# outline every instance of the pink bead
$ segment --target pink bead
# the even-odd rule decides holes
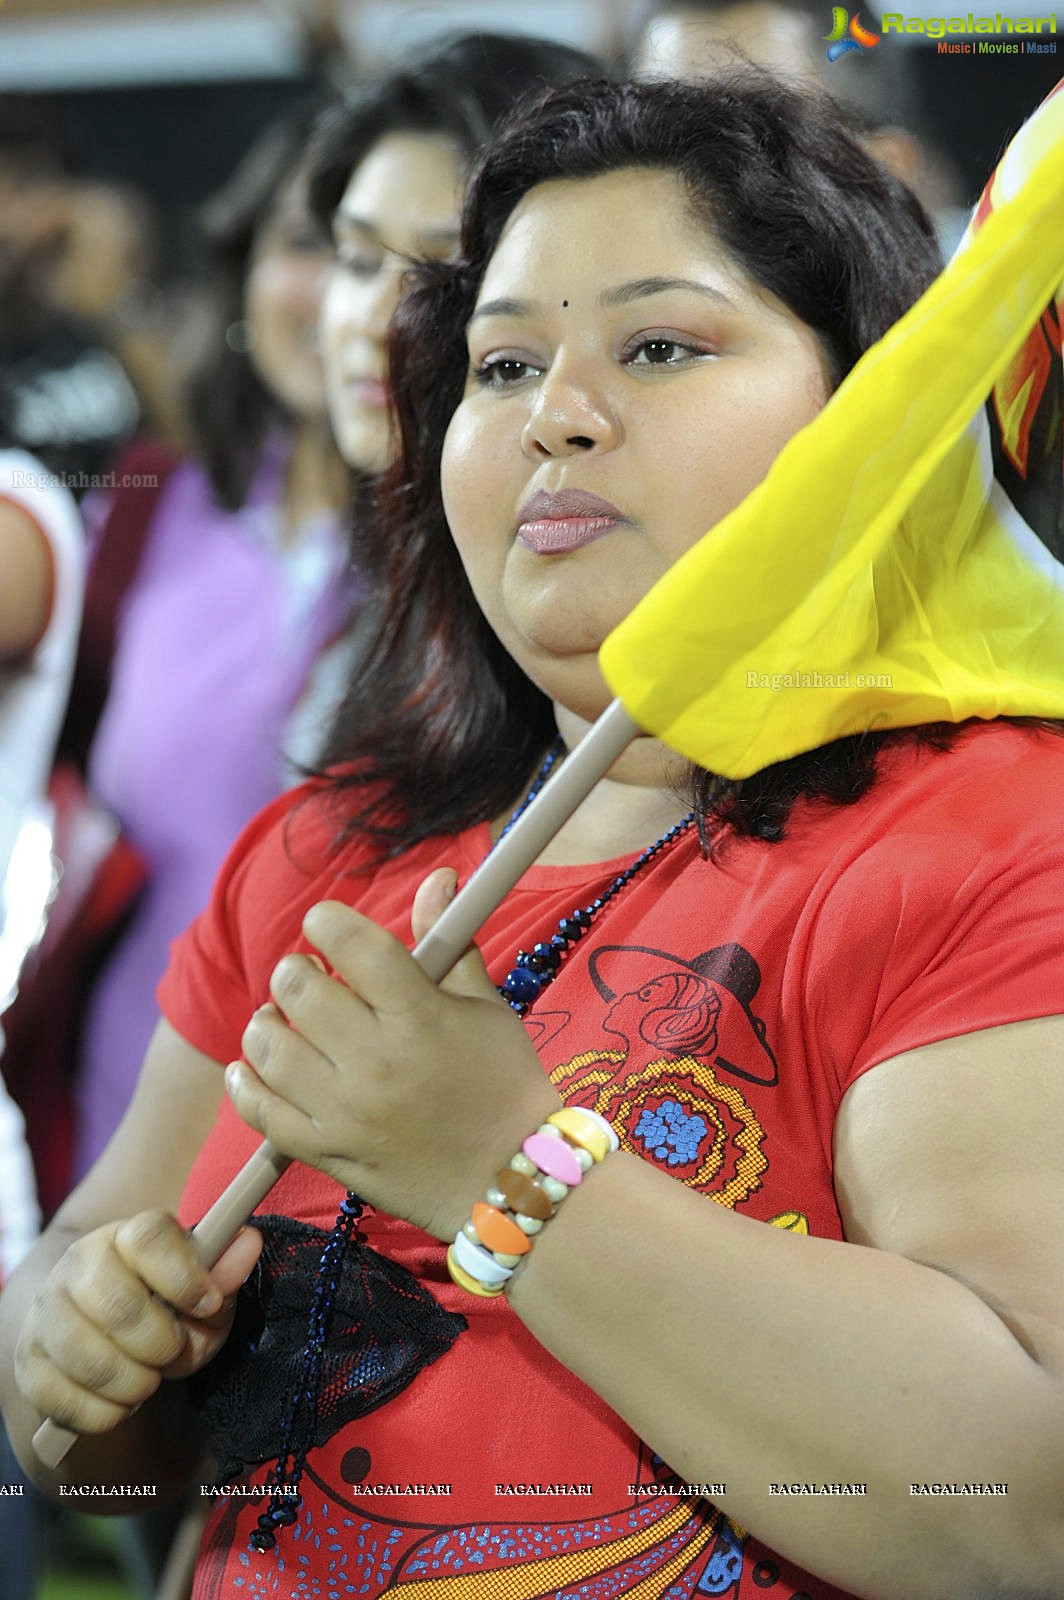
[[[582,1181],[583,1173],[574,1151],[563,1139],[544,1134],[535,1133],[526,1138],[521,1149],[537,1166],[544,1173],[571,1187],[578,1185]]]

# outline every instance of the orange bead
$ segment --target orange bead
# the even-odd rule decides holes
[[[478,1237],[487,1249],[505,1254],[522,1255],[531,1249],[531,1240],[519,1227],[498,1208],[481,1201],[473,1205],[471,1218]]]

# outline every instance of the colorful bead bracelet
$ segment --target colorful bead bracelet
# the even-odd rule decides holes
[[[618,1136],[606,1119],[585,1107],[567,1106],[549,1116],[494,1179],[447,1251],[447,1266],[452,1280],[467,1292],[482,1298],[500,1296],[516,1267],[529,1252],[535,1238],[569,1192],[581,1182],[586,1172],[620,1146]]]

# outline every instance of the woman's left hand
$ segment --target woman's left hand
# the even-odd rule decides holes
[[[336,976],[327,974],[313,956],[288,955],[277,964],[271,982],[272,1002],[255,1011],[242,1037],[244,1060],[227,1068],[227,1090],[239,1115],[283,1152],[333,1176],[365,1200],[442,1238],[453,1238],[478,1198],[528,1134],[561,1104],[519,1020],[501,1000],[475,947],[466,953],[439,987],[427,977],[398,940],[370,920],[338,902],[326,901],[307,912],[302,931]],[[415,939],[422,938],[454,895],[455,873],[441,868],[425,878],[415,897],[411,920]]]

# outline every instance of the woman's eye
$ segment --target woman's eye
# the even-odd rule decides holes
[[[539,370],[530,363],[517,357],[505,356],[491,358],[473,368],[473,376],[478,384],[485,387],[504,387],[522,380]]]
[[[338,269],[359,278],[370,278],[380,270],[381,258],[361,251],[341,247],[335,251],[335,263]]]
[[[289,236],[285,242],[287,249],[296,253],[305,254],[320,254],[328,250],[328,238],[319,231],[305,230]]]
[[[681,342],[677,339],[660,336],[642,339],[626,353],[625,360],[628,365],[652,365],[661,366],[678,364],[682,361],[709,354],[709,352]]]

